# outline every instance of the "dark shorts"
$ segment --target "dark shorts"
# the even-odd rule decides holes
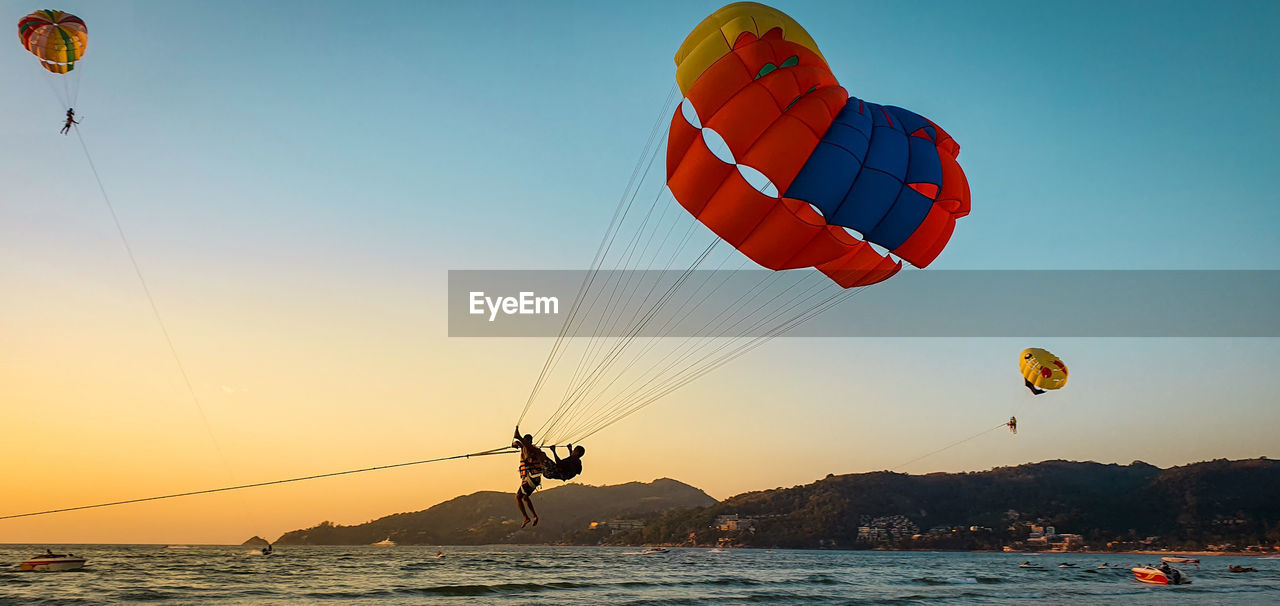
[[[540,487],[541,481],[541,475],[527,475],[522,478],[520,486],[518,490],[518,494],[522,494],[526,496],[530,496]]]

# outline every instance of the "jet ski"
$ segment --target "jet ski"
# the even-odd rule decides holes
[[[1191,584],[1191,579],[1176,569],[1169,568],[1169,575],[1159,568],[1149,567],[1137,567],[1130,569],[1134,574],[1137,581],[1150,584],[1168,585]]]
[[[65,571],[78,569],[83,567],[88,560],[71,554],[54,554],[49,550],[44,554],[38,555],[20,564],[19,571]]]

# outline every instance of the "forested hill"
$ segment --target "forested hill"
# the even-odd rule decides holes
[[[1280,462],[1264,459],[1233,461],[1219,460],[1163,469],[1141,462],[1124,465],[1055,461],[958,474],[939,473],[917,476],[885,472],[830,476],[808,485],[740,494],[708,508],[665,514],[642,530],[611,537],[610,542],[682,543],[694,532],[700,545],[722,540],[749,546],[863,548],[881,547],[918,548],[996,549],[1028,537],[1031,525],[1053,525],[1058,533],[1080,534],[1091,547],[1131,548],[1165,546],[1186,549],[1230,542],[1240,548],[1261,542],[1280,544]],[[716,516],[736,514],[746,521],[734,530],[712,529]],[[859,526],[865,529],[859,542]]]
[[[455,498],[422,511],[395,514],[354,526],[341,526],[326,522],[312,528],[288,532],[277,540],[277,544],[348,545],[366,545],[389,538],[400,545],[454,545],[508,543],[547,543],[572,540],[573,535],[589,528],[591,522],[652,517],[673,509],[683,510],[714,505],[716,501],[701,490],[671,479],[660,479],[649,483],[635,482],[611,486],[595,486],[569,484],[537,492],[533,499],[541,518],[539,525],[520,530],[521,519],[512,493],[485,491]]]
[[[393,515],[355,526],[336,526],[327,522],[310,529],[292,531],[279,538],[281,544],[369,544],[388,538],[402,545],[518,543],[626,544],[686,544],[713,545],[719,543],[759,547],[846,548],[997,549],[1027,540],[1034,527],[1055,526],[1057,533],[1077,534],[1092,548],[1135,549],[1161,547],[1196,549],[1229,543],[1239,548],[1259,543],[1280,544],[1280,461],[1258,459],[1234,461],[1219,460],[1163,469],[1139,461],[1128,465],[1051,461],[970,473],[913,475],[883,472],[830,476],[807,485],[744,493],[718,503],[700,490],[670,479],[599,487],[571,484],[536,493],[534,500],[542,519],[539,527],[520,530],[520,517],[511,493],[481,492],[454,499],[423,511]],[[1027,549],[1044,549],[1047,545],[1024,544]],[[732,525],[718,515],[738,517]]]

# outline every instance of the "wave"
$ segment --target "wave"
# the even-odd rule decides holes
[[[726,577],[704,578],[693,580],[674,580],[666,582],[632,581],[624,581],[613,583],[603,583],[598,586],[610,586],[632,588],[667,587],[688,587],[705,586],[738,587],[779,586],[810,585],[841,585],[847,583],[826,575],[817,574],[795,579],[786,579],[771,581],[764,581],[743,577]]]
[[[139,588],[114,594],[111,601],[128,602],[138,602],[169,601],[189,597],[187,594],[170,591],[163,591],[155,589],[143,588]]]
[[[984,584],[995,584],[1007,582],[1003,578],[974,576],[976,577],[950,577],[941,579],[932,577],[923,577],[912,579],[916,582],[928,585],[961,585]]]
[[[811,575],[803,579],[795,582],[800,582],[824,585],[834,585],[843,584],[843,582],[827,575],[818,574],[814,575]]]
[[[568,582],[554,582],[552,583],[508,583],[488,585],[447,585],[419,588],[398,589],[395,593],[413,595],[459,597],[476,596],[493,594],[535,592],[554,590],[562,590],[594,587],[597,585]]]

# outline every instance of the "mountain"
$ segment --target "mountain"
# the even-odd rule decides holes
[[[326,521],[312,528],[290,531],[279,538],[275,544],[344,545],[370,544],[388,538],[400,545],[454,545],[508,543],[545,543],[571,541],[592,523],[620,519],[650,518],[672,510],[683,510],[714,505],[716,501],[701,490],[674,480],[664,478],[648,483],[635,482],[611,486],[568,484],[535,493],[534,503],[541,517],[539,525],[520,530],[521,519],[512,493],[485,491],[455,498],[421,511],[391,515],[362,524],[350,526],[335,525]],[[598,543],[598,537],[574,541]]]
[[[1234,461],[1219,460],[1163,469],[1141,462],[1123,465],[1086,462],[1052,461],[966,473],[937,473],[918,476],[884,472],[829,476],[812,484],[740,494],[708,508],[665,514],[644,529],[612,536],[609,543],[683,543],[694,533],[700,545],[723,541],[746,546],[868,548],[874,547],[992,549],[1027,538],[1032,526],[1055,526],[1057,532],[1078,534],[1093,547],[1113,543],[1113,548],[1134,548],[1156,544],[1185,549],[1220,543],[1251,544],[1280,541],[1280,462],[1264,459]],[[736,515],[742,520],[731,529],[713,529],[717,517]]]
[[[284,534],[278,544],[370,544],[389,537],[399,544],[562,543],[579,544],[689,544],[710,545],[725,543],[746,546],[800,548],[846,548],[994,549],[1027,541],[1031,532],[1043,532],[1051,526],[1094,548],[1132,549],[1152,547],[1198,550],[1214,544],[1280,544],[1280,462],[1263,458],[1237,461],[1217,460],[1164,469],[1138,461],[1125,465],[1056,460],[978,472],[911,475],[888,472],[833,475],[806,485],[749,492],[718,502],[698,489],[670,479],[598,487],[570,484],[540,492],[533,498],[543,519],[538,527],[521,530],[519,515],[511,493],[481,492],[456,498],[419,512],[396,514],[353,527],[328,523]],[[643,522],[608,525],[592,529],[589,524],[621,519]],[[1036,550],[1050,547],[1043,543],[1025,545]]]

